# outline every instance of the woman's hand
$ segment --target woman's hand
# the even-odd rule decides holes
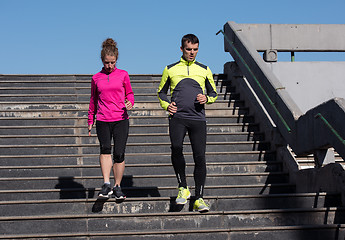
[[[126,99],[125,100],[125,105],[127,110],[131,110],[133,107],[131,102]]]
[[[88,131],[90,137],[91,135],[92,124],[91,124],[89,125],[88,126]]]

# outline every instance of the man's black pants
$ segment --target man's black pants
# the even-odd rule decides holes
[[[200,121],[185,119],[175,118],[173,117],[169,119],[169,131],[171,143],[171,152],[172,150],[171,158],[175,173],[180,187],[187,187],[186,175],[185,172],[186,164],[185,159],[183,153],[183,143],[185,136],[187,132],[190,140],[193,153],[193,157],[195,165],[194,171],[195,191],[195,197],[198,198],[203,197],[203,194],[206,177],[206,160],[205,156],[206,146],[206,121]]]

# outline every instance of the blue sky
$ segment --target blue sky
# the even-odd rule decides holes
[[[180,58],[180,38],[187,33],[194,33],[200,38],[200,47],[197,60],[211,67],[212,73],[221,73],[225,62],[232,60],[231,56],[223,51],[223,37],[214,35],[228,21],[234,21],[240,23],[345,24],[345,0],[314,1],[304,0],[291,0],[287,1],[275,0],[251,1],[211,0],[185,1],[141,0],[106,1],[100,0],[55,0],[0,0],[0,26],[1,30],[0,45],[0,74],[93,74],[99,71],[103,65],[100,59],[101,42],[108,37],[112,37],[118,42],[119,56],[117,67],[127,70],[131,74],[161,74],[165,65],[175,62]]]

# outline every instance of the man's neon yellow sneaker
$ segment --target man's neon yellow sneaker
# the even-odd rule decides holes
[[[200,212],[207,212],[209,211],[209,207],[204,201],[202,198],[200,198],[196,200],[193,207],[193,210],[196,210]]]
[[[176,199],[176,204],[185,204],[187,203],[187,199],[189,199],[191,195],[191,194],[188,187],[187,188],[181,187],[180,186],[178,195]]]

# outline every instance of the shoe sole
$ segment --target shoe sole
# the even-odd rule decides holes
[[[201,213],[208,212],[209,210],[209,208],[205,207],[206,208],[198,209],[199,208],[194,208],[194,211],[199,211]]]
[[[98,199],[109,199],[111,197],[108,196],[100,195],[99,194]]]
[[[123,198],[123,200],[127,198],[125,196],[117,197],[115,195],[115,199],[120,200],[122,200]]]
[[[208,208],[203,208],[201,209],[195,208],[192,210],[197,211],[202,213],[210,211],[210,209]]]
[[[209,209],[202,209],[200,210],[195,210],[198,211],[201,213],[205,213],[209,211]]]
[[[98,197],[98,198],[103,199],[109,199],[113,193],[114,192],[109,192],[108,195],[99,194]]]

